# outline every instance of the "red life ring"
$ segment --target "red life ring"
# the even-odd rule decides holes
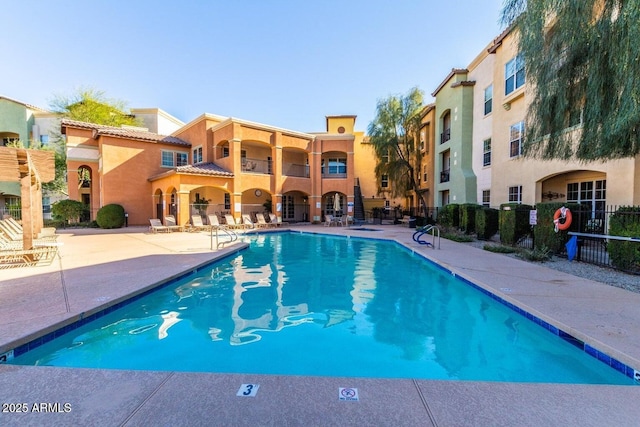
[[[572,222],[572,215],[569,209],[564,207],[562,207],[555,211],[554,218],[555,231],[562,230],[562,231],[567,230],[570,226]],[[559,221],[564,218],[564,222]]]

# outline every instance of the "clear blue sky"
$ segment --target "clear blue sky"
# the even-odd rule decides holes
[[[393,94],[404,94],[416,85],[425,92],[427,102],[432,102],[431,94],[453,68],[465,68],[489,42],[502,31],[499,18],[503,0],[461,0],[454,2],[435,0],[200,0],[167,1],[157,0],[64,0],[48,1],[26,0],[0,0],[3,28],[0,45],[3,63],[0,67],[0,94],[45,109],[55,95],[72,95],[81,87],[104,91],[107,97],[124,101],[131,108],[159,107],[187,123],[204,112],[239,118],[304,132],[325,131],[325,115],[357,114],[356,128],[364,131],[375,114],[377,100]]]

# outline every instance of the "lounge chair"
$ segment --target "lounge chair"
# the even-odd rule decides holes
[[[277,217],[275,214],[271,213],[269,215],[270,220],[270,224],[272,224],[272,227],[279,227],[283,224],[281,218],[282,217]]]
[[[265,214],[260,213],[256,213],[257,227],[260,228],[267,228],[272,226],[271,224],[266,222],[264,215]]]
[[[165,216],[165,226],[169,228],[169,231],[183,231],[184,227],[177,225],[176,218],[172,215],[169,215]]]
[[[255,228],[255,225],[248,214],[243,214],[242,217],[242,221],[244,228],[250,229]]]
[[[339,223],[342,226],[346,227],[354,223],[353,217],[349,215],[345,215],[340,218]]]
[[[192,215],[191,218],[192,227],[190,228],[194,231],[208,231],[212,228],[211,227],[210,225],[205,225],[202,220],[202,217],[199,215]]]
[[[170,232],[170,231],[169,227],[162,225],[161,221],[158,219],[149,219],[150,223],[150,225],[149,230],[154,233],[161,232]]]
[[[207,216],[209,223],[209,225],[215,229],[223,227],[220,223],[218,216],[215,214],[208,214]]]
[[[23,241],[23,233],[22,226],[15,222],[17,226],[6,220],[0,220],[0,234],[4,234],[9,240],[18,241]],[[54,234],[43,235],[41,232],[39,236],[33,240],[55,242],[58,236]]]
[[[240,224],[236,223],[236,221],[232,214],[226,214],[225,216],[226,224],[228,228],[233,228],[237,229],[239,228],[243,228],[243,226],[240,222]]]
[[[58,249],[56,245],[51,245],[49,246],[40,246],[29,249],[0,250],[0,269],[25,266],[47,265],[50,264],[58,253]]]

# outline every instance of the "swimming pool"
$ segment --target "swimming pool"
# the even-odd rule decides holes
[[[253,237],[250,248],[216,263],[192,276],[169,285],[16,358],[11,363],[78,367],[331,376],[588,383],[633,384],[632,380],[544,330],[524,317],[395,243],[364,239],[290,233],[278,233]]]

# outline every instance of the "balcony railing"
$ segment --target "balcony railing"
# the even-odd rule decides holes
[[[309,165],[297,164],[287,163],[283,163],[283,175],[288,176],[310,178]]]
[[[445,129],[441,134],[441,139],[440,143],[442,144],[450,140],[450,134],[451,130],[449,129]]]
[[[451,181],[450,180],[450,170],[448,169],[441,171],[440,176],[440,182],[442,183]]]
[[[272,174],[272,161],[268,160],[251,158],[243,158],[241,163],[243,172],[257,173],[266,174]]]

